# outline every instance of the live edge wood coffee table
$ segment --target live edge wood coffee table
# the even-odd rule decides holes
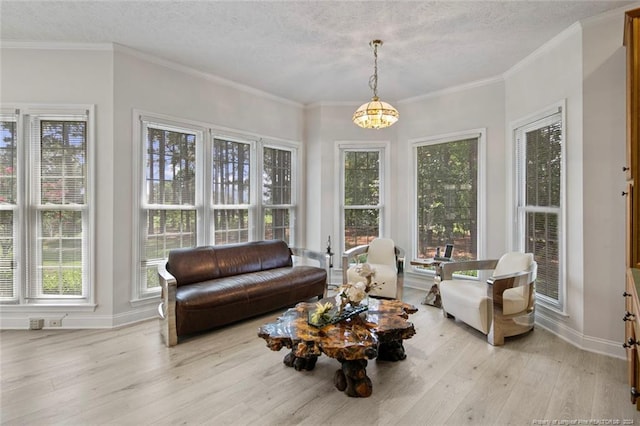
[[[283,362],[290,367],[294,367],[297,371],[313,369],[318,358],[322,353],[341,362],[342,366],[334,375],[334,385],[340,390],[353,397],[369,397],[372,392],[372,382],[366,374],[367,359],[398,361],[406,358],[402,340],[411,338],[415,333],[414,325],[407,320],[409,314],[417,312],[417,308],[397,300],[384,300],[371,298],[366,312],[334,324],[318,327],[308,324],[309,313],[316,309],[315,303],[300,303],[288,310],[274,322],[263,325],[259,330],[258,336],[265,339],[270,350],[278,351],[285,346],[292,351],[286,355]],[[332,299],[324,299],[320,302],[336,302]]]

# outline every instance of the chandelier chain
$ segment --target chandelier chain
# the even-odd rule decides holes
[[[369,86],[372,90],[373,92],[374,98],[377,98],[377,93],[378,71],[378,67],[377,62],[378,56],[377,51],[378,43],[374,41],[375,42],[369,43],[372,45],[374,52],[374,74],[370,76],[369,82]]]

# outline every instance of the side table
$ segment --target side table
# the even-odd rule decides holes
[[[432,258],[411,259],[410,263],[412,266],[427,267],[434,267],[435,271],[434,282],[421,303],[423,304],[441,308],[441,301],[439,288],[439,284],[441,280],[442,272],[442,264],[446,261]]]

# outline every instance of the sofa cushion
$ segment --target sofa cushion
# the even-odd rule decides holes
[[[253,272],[283,267],[292,266],[291,252],[288,246],[284,241],[278,240],[268,240],[218,246],[214,246],[213,249],[219,270],[217,277],[224,277]]]
[[[291,252],[287,244],[280,240],[272,240],[216,246],[189,247],[171,250],[168,257],[166,268],[176,279],[178,287],[189,284],[246,273],[282,267],[292,266]]]
[[[178,287],[189,284],[213,279],[220,276],[220,272],[217,266],[216,258],[212,247],[191,247],[170,250],[166,266],[167,271],[171,273],[176,279]]]
[[[224,277],[180,287],[176,290],[176,329],[179,336],[220,326],[291,305],[314,296],[321,296],[324,291],[327,275],[324,269],[311,266],[294,266]]]

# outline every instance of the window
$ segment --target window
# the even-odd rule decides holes
[[[250,143],[219,139],[214,139],[212,160],[213,184],[212,194],[213,198],[213,221],[214,245],[249,241],[253,218],[249,215],[252,201],[252,194],[251,169],[253,164]]]
[[[2,140],[0,147],[0,239],[2,254],[0,265],[0,299],[16,303],[86,303],[91,301],[92,293],[90,285],[91,261],[90,237],[92,233],[91,186],[91,111],[70,112],[66,109],[59,112],[18,112],[12,117],[2,116]],[[25,123],[24,138],[19,125],[20,121]]]
[[[480,212],[479,203],[480,183],[479,178],[482,152],[481,148],[485,133],[462,134],[449,137],[429,140],[415,141],[414,145],[415,171],[415,220],[416,258],[430,258],[435,256],[438,246],[442,251],[447,244],[454,244],[454,260],[469,260],[478,258],[480,228],[479,223]]]
[[[294,214],[294,207],[292,195],[293,169],[293,151],[272,147],[265,147],[263,151],[263,171],[262,175],[263,187],[263,202],[264,212],[263,217],[264,239],[279,239],[290,243],[292,235],[291,219]]]
[[[356,148],[345,147],[341,150],[342,166],[342,218],[344,251],[359,245],[367,244],[373,239],[382,235],[383,204],[382,185],[384,149]]]
[[[171,249],[194,246],[197,241],[196,170],[196,143],[201,143],[202,136],[198,131],[149,123],[145,123],[144,128],[145,153],[144,158],[145,166],[143,199],[141,211],[142,216],[141,239],[143,245],[140,274],[140,278],[145,284],[142,290],[143,294],[158,287],[157,265],[165,259]]]
[[[215,129],[184,124],[154,117],[140,115],[137,119],[141,125],[140,173],[140,212],[136,226],[138,230],[137,253],[140,267],[136,273],[133,299],[143,299],[157,295],[159,290],[157,266],[164,262],[172,249],[202,245],[221,245],[263,239],[281,239],[292,245],[295,219],[295,177],[296,147],[292,143],[257,140],[243,137],[218,134]]]
[[[17,114],[7,114],[0,117],[0,131],[2,132],[0,140],[0,248],[1,252],[0,263],[0,300],[15,300],[18,294],[17,263],[19,226],[18,215],[17,182]]]
[[[563,195],[563,122],[561,112],[556,112],[545,117],[538,119],[516,129],[515,133],[516,143],[516,210],[515,245],[520,250],[533,253],[538,264],[536,290],[539,299],[561,309],[563,301],[563,292],[561,282],[561,266]]]

